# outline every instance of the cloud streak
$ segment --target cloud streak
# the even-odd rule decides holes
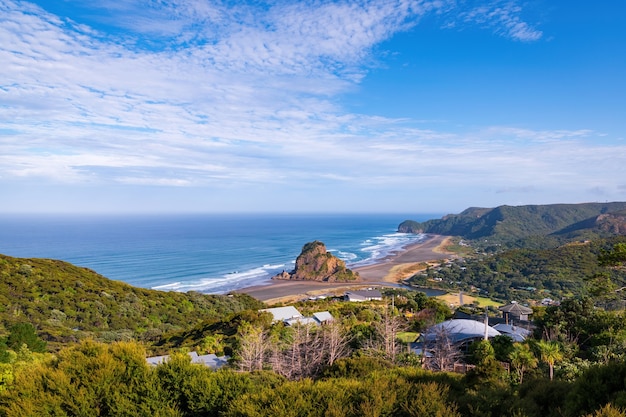
[[[624,146],[595,146],[592,140],[600,134],[589,130],[538,130],[496,126],[460,132],[424,128],[421,122],[349,113],[338,104],[337,97],[355,90],[376,62],[375,47],[399,33],[412,29],[425,15],[454,16],[455,25],[478,25],[506,37],[522,41],[537,41],[543,34],[521,19],[522,9],[513,2],[495,2],[476,7],[459,8],[456,2],[442,0],[424,1],[399,0],[344,2],[321,1],[256,3],[245,5],[196,1],[158,3],[126,0],[101,2],[97,7],[106,12],[90,25],[53,14],[27,2],[0,0],[0,80],[0,178],[5,181],[33,178],[58,183],[109,184],[169,187],[203,187],[226,183],[235,186],[266,184],[296,188],[315,178],[322,184],[339,183],[357,187],[381,185],[402,187],[421,179],[443,186],[458,186],[485,180],[501,191],[560,184],[559,178],[582,181],[577,164],[625,151]],[[585,178],[600,178],[606,163],[587,171]],[[114,25],[118,31],[105,32]]]

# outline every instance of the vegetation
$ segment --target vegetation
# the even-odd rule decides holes
[[[509,383],[505,372],[490,373],[493,355],[488,345],[479,346],[481,361],[475,371],[463,375],[444,372],[431,372],[415,366],[397,366],[367,356],[339,359],[320,378],[291,380],[271,371],[239,372],[227,369],[214,371],[201,365],[191,364],[188,355],[174,353],[168,362],[152,368],[145,363],[145,350],[135,342],[117,342],[110,344],[84,341],[79,344],[62,350],[53,358],[26,361],[14,369],[14,378],[0,393],[0,416],[147,416],[368,416],[481,416],[490,415],[541,416],[624,416],[626,364],[622,362],[595,366],[582,373],[575,381],[550,380],[534,375],[524,383]]]
[[[188,328],[204,320],[222,318],[243,310],[263,308],[263,304],[248,296],[241,294],[224,296],[195,293],[164,292],[133,287],[127,284],[110,280],[88,269],[75,266],[61,261],[42,259],[21,259],[0,255],[0,336],[7,333],[12,326],[22,323],[29,323],[37,329],[37,333],[54,348],[86,338],[93,338],[103,341],[116,341],[138,339],[152,342],[168,332]]]
[[[609,283],[617,288],[626,285],[626,270],[622,268],[608,268],[598,262],[599,257],[605,256],[619,257],[619,251],[616,256],[612,248],[626,246],[626,237],[621,236],[582,243],[570,244],[551,249],[513,249],[494,254],[456,260],[428,269],[424,272],[414,276],[408,281],[415,285],[435,287],[447,289],[462,290],[467,293],[481,294],[502,300],[540,300],[544,298],[560,299],[604,292],[609,289]]]
[[[456,236],[472,241],[472,245],[490,251],[495,251],[505,248],[517,247],[532,248],[547,248],[578,240],[588,240],[608,237],[626,233],[626,202],[608,203],[560,204],[549,205],[501,206],[494,208],[469,208],[459,214],[446,215],[441,219],[430,220],[422,223],[408,220],[399,225],[399,232],[420,232]]]
[[[440,286],[509,299],[530,300],[550,296],[561,302],[533,308],[534,336],[518,343],[505,336],[475,342],[464,352],[444,332],[426,347],[428,355],[420,356],[410,350],[410,341],[428,327],[453,315],[445,304],[418,291],[391,289],[383,291],[386,300],[352,304],[333,299],[296,303],[296,307],[305,315],[328,310],[336,320],[322,326],[291,326],[273,322],[270,314],[258,311],[264,304],[243,295],[210,296],[194,293],[167,293],[140,289],[109,280],[89,270],[58,261],[0,257],[0,417],[44,415],[69,416],[482,416],[557,417],[626,416],[626,316],[621,295],[625,286],[626,238],[620,236],[544,249],[508,249],[439,265],[412,279],[413,283]],[[229,366],[218,371],[191,363],[187,351],[231,355]],[[170,354],[169,361],[151,368],[145,360],[148,353]],[[465,312],[475,313],[496,310],[483,302],[461,307]],[[474,214],[488,215],[488,209],[475,209]],[[460,363],[466,373],[452,373]]]

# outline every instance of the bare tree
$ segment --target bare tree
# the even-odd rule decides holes
[[[325,365],[332,366],[336,360],[346,356],[350,353],[349,338],[340,322],[336,320],[330,322],[323,325],[322,332],[322,340],[321,347],[323,352]]]
[[[395,362],[397,354],[401,351],[402,347],[400,343],[398,343],[397,336],[404,326],[400,317],[394,316],[386,309],[384,316],[380,321],[374,324],[376,334],[374,338],[369,340],[366,345],[365,349],[369,351],[383,356],[390,361]]]
[[[238,359],[237,361],[239,369],[243,371],[253,371],[262,369],[268,345],[268,340],[267,335],[261,327],[255,327],[248,323],[243,323],[240,328],[240,345],[237,353]]]
[[[291,328],[291,339],[287,345],[287,347],[277,354],[276,358],[274,370],[278,373],[290,379],[299,379],[313,376],[318,372],[321,366],[323,356],[321,339],[319,331],[309,324],[297,324]]]
[[[424,354],[429,356],[426,359],[426,367],[429,369],[439,371],[444,371],[451,370],[456,360],[461,357],[461,353],[458,347],[453,342],[449,332],[446,328],[434,326],[436,327],[431,328],[431,333],[427,334],[424,346]]]

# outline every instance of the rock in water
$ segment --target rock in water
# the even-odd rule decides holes
[[[289,273],[285,271],[276,275],[271,279],[298,280],[310,280],[315,281],[338,282],[357,281],[361,279],[358,274],[347,268],[345,262],[329,253],[323,243],[319,241],[313,241],[305,244],[300,255],[296,259],[295,269]]]

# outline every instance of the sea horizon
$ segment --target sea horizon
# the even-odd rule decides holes
[[[179,291],[197,291],[205,293],[223,293],[269,282],[270,277],[283,270],[291,270],[304,244],[314,240],[322,241],[330,252],[342,259],[352,268],[378,262],[386,256],[423,239],[423,235],[397,233],[397,226],[406,219],[421,221],[441,216],[437,214],[373,213],[296,213],[128,214],[52,214],[0,214],[0,253],[13,257],[58,259],[89,268],[110,279],[122,281],[138,287]]]

